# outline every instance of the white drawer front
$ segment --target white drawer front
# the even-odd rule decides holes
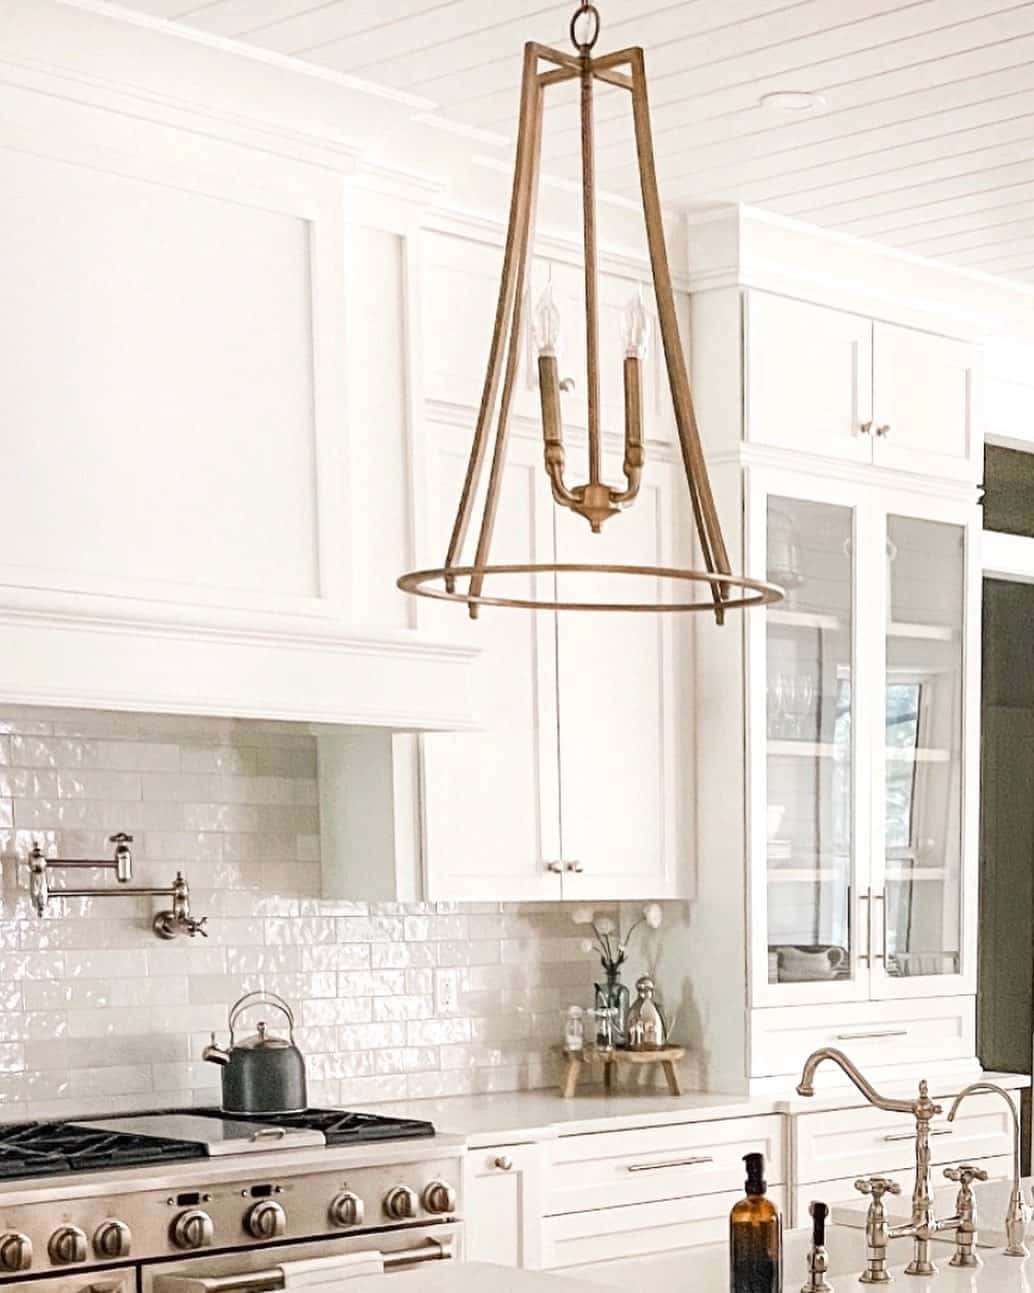
[[[857,1223],[859,1229],[863,1227],[869,1200],[860,1195],[853,1185],[858,1176],[849,1176],[830,1181],[816,1182],[798,1187],[795,1193],[792,1225],[800,1226],[807,1225],[809,1203],[813,1200],[820,1200],[832,1206],[840,1204],[857,1204]],[[901,1186],[901,1196],[888,1197],[887,1214],[892,1225],[908,1221],[914,1176],[914,1168],[889,1171],[884,1174]],[[932,1176],[938,1215],[950,1215],[951,1202],[957,1187],[944,1180],[942,1168],[938,1168]],[[1005,1180],[1012,1176],[1012,1158],[1004,1155],[990,1158],[979,1158],[972,1161],[987,1172],[990,1180]],[[997,1224],[999,1219],[987,1211],[985,1206],[981,1219],[984,1225]],[[839,1213],[833,1219],[839,1227],[846,1224]],[[979,1184],[976,1188],[979,1213],[981,1205]],[[940,1203],[939,1194],[946,1189],[945,1201]],[[953,1232],[948,1232],[947,1239],[953,1239]]]
[[[907,1114],[889,1113],[870,1107],[797,1115],[794,1120],[796,1143],[797,1179],[799,1183],[828,1181],[843,1178],[845,1165],[852,1165],[855,1177],[908,1169],[914,1164],[914,1120]],[[994,1095],[970,1096],[963,1104],[954,1123],[948,1123],[946,1116],[936,1117],[931,1126],[931,1151],[933,1164],[959,1163],[1008,1154],[1012,1151],[1012,1128],[1009,1112],[1001,1098]]]
[[[638,1256],[727,1240],[729,1211],[743,1194],[741,1188],[724,1193],[666,1200],[620,1208],[606,1209],[548,1217],[544,1221],[544,1268],[551,1269]],[[770,1189],[770,1198],[781,1211],[785,1208],[786,1191],[780,1186]]]
[[[817,1048],[838,1047],[862,1068],[938,1060],[965,1059],[975,1054],[975,998],[967,997],[766,1008],[751,1012],[751,1073],[756,1077],[799,1074],[808,1055]],[[831,1064],[820,1067],[816,1085],[843,1084],[847,1078]]]
[[[643,1128],[561,1138],[549,1146],[551,1161],[547,1179],[545,1213],[568,1213],[741,1189],[745,1174],[743,1156],[751,1151],[765,1154],[768,1179],[773,1185],[784,1182],[784,1119],[779,1115]]]

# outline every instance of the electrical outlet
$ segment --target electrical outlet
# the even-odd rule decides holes
[[[435,971],[435,989],[436,1009],[437,1015],[449,1015],[457,1013],[459,1006],[459,972],[455,969]]]

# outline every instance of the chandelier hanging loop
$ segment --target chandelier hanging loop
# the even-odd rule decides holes
[[[582,56],[589,56],[599,37],[601,24],[600,14],[596,6],[583,0],[572,17],[569,30],[571,42]]]
[[[703,455],[678,324],[655,169],[643,50],[636,46],[597,57],[591,54],[600,34],[600,15],[594,4],[581,1],[569,24],[577,56],[531,42],[525,46],[511,206],[494,327],[474,438],[444,566],[402,575],[398,587],[418,595],[466,604],[473,619],[481,605],[572,610],[709,611],[723,624],[726,611],[781,601],[784,592],[773,584],[732,573]],[[545,466],[554,502],[585,518],[594,533],[633,503],[640,491],[645,463],[641,370],[651,325],[641,294],[626,309],[623,364],[624,414],[623,483],[604,480],[596,200],[594,94],[597,81],[630,94],[642,203],[659,332],[703,569],[563,562],[490,565],[489,556],[499,506],[510,414],[518,372],[540,170],[545,92],[549,87],[571,81],[579,82],[582,231],[585,311],[587,479],[575,484],[568,479],[560,396],[570,385],[559,378],[557,351],[561,320],[548,283],[533,318]],[[600,600],[599,592],[581,599],[569,595],[570,581],[581,574],[605,579],[609,589],[645,581],[648,592],[623,600]],[[480,486],[494,419],[495,435],[473,562],[464,562],[462,555]],[[658,600],[658,584],[705,585],[711,596],[694,600]],[[524,583],[518,596],[485,591],[485,579],[522,576]],[[552,595],[542,591],[551,579]]]

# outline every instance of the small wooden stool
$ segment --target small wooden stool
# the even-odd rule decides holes
[[[589,1047],[582,1052],[563,1052],[567,1065],[562,1086],[562,1096],[569,1099],[575,1095],[582,1068],[587,1065],[602,1064],[605,1090],[613,1091],[615,1069],[623,1065],[631,1066],[658,1065],[662,1067],[670,1095],[678,1096],[682,1093],[676,1065],[685,1055],[684,1047],[667,1047],[659,1050],[645,1051],[620,1050],[604,1051]]]

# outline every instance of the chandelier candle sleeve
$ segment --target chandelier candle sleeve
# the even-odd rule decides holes
[[[473,619],[482,605],[549,610],[710,611],[721,625],[728,610],[760,606],[781,600],[784,593],[776,585],[732,572],[703,455],[677,319],[655,170],[643,50],[637,46],[594,57],[601,21],[593,4],[581,3],[570,22],[574,55],[531,42],[525,46],[513,184],[501,280],[486,372],[468,464],[443,567],[402,574],[397,585],[408,593],[466,604]],[[608,483],[603,475],[594,102],[596,81],[617,87],[630,94],[645,229],[660,338],[702,563],[701,569],[598,563],[491,564],[490,555],[505,464],[509,417],[515,388],[540,168],[544,98],[548,87],[571,81],[579,83],[586,367],[587,447],[586,479],[577,484],[569,480],[560,395],[570,384],[559,377],[560,314],[549,283],[533,310],[532,329],[538,360],[544,463],[554,502],[585,518],[594,533],[636,501],[645,466],[643,426],[642,369],[651,324],[640,290],[624,313],[624,482]],[[650,592],[645,599],[585,600],[560,595],[558,575],[607,576],[607,589],[644,581]],[[485,581],[511,575],[551,577],[552,594],[501,595]],[[473,563],[462,560],[487,457],[491,459]],[[667,582],[676,590],[669,600],[658,600],[657,585]],[[708,596],[685,594],[686,584],[708,589]]]

